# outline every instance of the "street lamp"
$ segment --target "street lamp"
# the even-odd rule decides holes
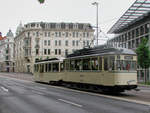
[[[98,45],[98,2],[95,2],[91,4],[96,6],[96,23],[97,31],[96,36],[97,40],[96,38],[97,42],[97,47]]]

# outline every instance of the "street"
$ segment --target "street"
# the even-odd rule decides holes
[[[118,99],[117,100],[117,96],[113,98],[111,98],[111,96],[104,95],[85,92],[73,90],[65,88],[52,86],[45,84],[36,83],[29,81],[22,80],[0,76],[0,113],[148,113],[150,112],[150,108],[148,104],[146,103],[142,104],[138,104],[133,101],[129,101]],[[130,97],[130,95],[126,96],[124,97]]]

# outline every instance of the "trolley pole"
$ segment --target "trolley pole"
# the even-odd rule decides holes
[[[96,27],[97,29],[96,32],[97,30],[96,35],[96,44],[98,47],[98,7],[99,3],[98,2],[95,2],[91,4],[96,6]]]

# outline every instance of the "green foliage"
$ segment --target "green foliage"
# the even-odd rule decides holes
[[[142,42],[136,50],[138,63],[141,67],[146,69],[150,67],[150,54],[148,53],[150,53],[149,50],[148,46],[147,45],[148,40],[145,38],[144,39],[143,37]]]
[[[49,59],[49,57],[48,55],[46,59]]]
[[[45,2],[45,0],[38,0],[41,4]]]

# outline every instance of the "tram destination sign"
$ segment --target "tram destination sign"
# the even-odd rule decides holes
[[[124,56],[124,59],[129,60],[133,60],[133,56]]]

